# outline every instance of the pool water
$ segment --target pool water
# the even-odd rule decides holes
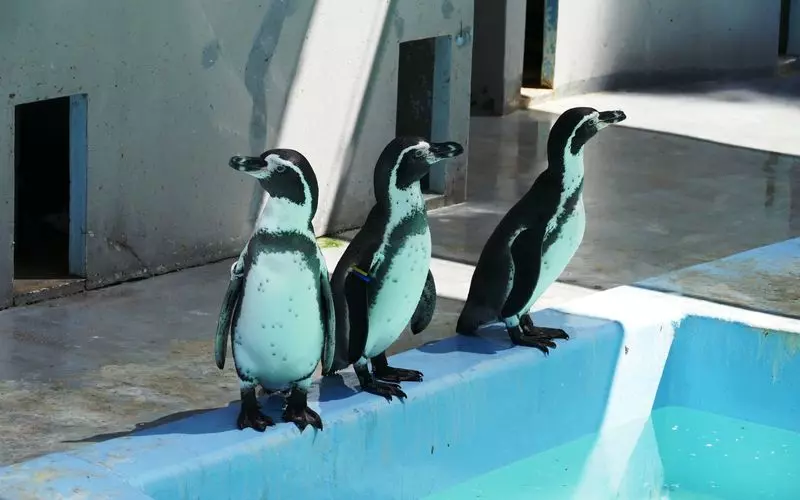
[[[655,410],[646,422],[634,423],[598,434],[590,435],[510,464],[428,496],[425,500],[504,499],[582,499],[621,499],[642,500],[646,499],[709,500],[800,499],[800,434],[789,431],[686,408],[668,407]]]

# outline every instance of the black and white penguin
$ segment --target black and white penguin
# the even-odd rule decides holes
[[[275,423],[261,412],[256,397],[256,388],[259,384],[269,393],[291,388],[283,415],[284,421],[295,423],[301,431],[309,424],[318,429],[324,428],[320,416],[307,406],[307,394],[316,368],[321,359],[324,367],[329,367],[333,359],[335,319],[327,265],[317,244],[312,225],[318,202],[318,185],[312,167],[303,155],[291,149],[272,149],[257,157],[234,156],[229,160],[230,167],[255,177],[270,196],[248,243],[231,269],[231,277],[221,310],[216,333],[215,352],[217,367],[224,368],[228,334],[233,338],[232,352],[240,384],[242,404],[238,420],[240,430],[248,427],[261,431]]]
[[[567,110],[557,119],[550,132],[547,148],[548,167],[536,180],[528,192],[507,212],[484,245],[471,281],[468,297],[457,323],[457,333],[472,335],[482,326],[497,321],[504,322],[513,344],[538,348],[546,354],[556,346],[554,339],[569,339],[564,330],[534,326],[529,309],[548,287],[558,278],[574,255],[582,240],[586,222],[582,194],[584,179],[583,147],[599,130],[627,118],[622,111],[609,111],[599,112],[592,108],[580,107]]]
[[[462,154],[462,145],[452,142],[430,143],[419,137],[397,137],[385,147],[376,164],[374,172],[374,190],[376,201],[365,222],[345,251],[335,269],[331,280],[336,312],[336,355],[331,368],[322,374],[330,375],[353,364],[362,390],[391,399],[407,397],[398,384],[403,381],[421,381],[423,373],[389,366],[385,352],[398,338],[409,323],[413,334],[422,331],[430,322],[435,306],[435,283],[429,269],[431,254],[431,239],[424,200],[419,181],[435,163]]]

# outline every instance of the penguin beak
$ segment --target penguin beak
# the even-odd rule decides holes
[[[229,166],[236,170],[247,173],[257,171],[263,168],[266,164],[260,157],[238,156],[233,156],[229,161]]]
[[[429,149],[429,155],[428,159],[429,165],[445,159],[461,155],[464,150],[462,146],[455,142],[444,142],[440,143],[431,143]]]
[[[598,121],[607,125],[618,123],[626,119],[626,116],[624,112],[620,110],[614,110],[612,111],[604,111],[599,113],[598,117]]]

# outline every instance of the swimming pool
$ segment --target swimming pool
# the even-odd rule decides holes
[[[564,327],[572,337],[546,358],[534,349],[511,348],[503,331],[487,332],[485,338],[455,337],[395,356],[398,366],[422,369],[427,379],[421,385],[406,384],[409,400],[390,403],[368,394],[353,394],[354,374],[324,382],[310,404],[326,418],[324,432],[299,434],[294,426],[280,425],[263,434],[234,429],[237,404],[71,452],[50,455],[0,470],[0,498],[52,498],[80,494],[88,498],[162,499],[287,498],[398,498],[580,498],[800,498],[800,480],[796,477],[800,455],[800,358],[800,322],[632,287],[620,287],[572,302],[558,310],[541,311],[534,316],[541,325]]]

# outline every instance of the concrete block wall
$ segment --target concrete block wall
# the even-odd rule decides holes
[[[733,3],[722,0],[691,2],[679,0],[646,0],[633,2],[622,0],[476,0],[477,23],[475,38],[472,93],[473,113],[503,114],[513,111],[519,101],[519,90],[523,68],[526,8],[538,1],[544,3],[542,82],[557,95],[567,95],[624,86],[658,84],[671,81],[766,74],[774,70],[778,57],[780,0],[743,0]],[[789,37],[790,52],[800,50],[800,27]],[[800,6],[791,10],[793,19],[800,19]]]
[[[13,268],[14,144],[14,105],[80,93],[88,96],[86,276],[89,288],[140,276],[200,264],[237,254],[246,240],[263,201],[261,190],[252,179],[229,170],[227,160],[233,154],[256,154],[275,146],[295,148],[307,155],[319,177],[321,198],[315,224],[318,234],[361,225],[372,195],[372,169],[381,149],[394,135],[398,42],[419,37],[455,35],[472,25],[472,0],[443,0],[435,2],[375,0],[346,8],[337,0],[252,0],[232,1],[192,0],[119,2],[8,0],[0,16],[0,194],[0,307],[10,304]],[[451,37],[449,114],[436,133],[466,145],[469,119],[468,93],[472,45],[457,46]],[[464,198],[466,154],[449,164],[443,178],[445,199],[456,203]]]
[[[655,76],[654,82],[669,76],[707,77],[730,72],[740,74],[772,71],[777,64],[780,10],[780,0],[743,0],[733,3],[723,0],[708,0],[701,2],[687,2],[676,0],[631,2],[624,0],[559,0],[554,75],[554,87],[557,92],[568,93],[590,91],[619,84],[634,83]]]
[[[789,26],[788,35],[787,54],[793,56],[800,56],[800,0],[791,0],[789,9]]]

